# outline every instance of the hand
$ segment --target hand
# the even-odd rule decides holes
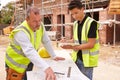
[[[73,46],[71,45],[62,45],[61,47],[64,49],[73,49]]]
[[[56,80],[56,77],[52,69],[50,67],[45,70],[46,75],[46,79],[44,80]]]
[[[61,60],[65,60],[65,58],[61,57],[56,57],[53,59],[57,61]]]
[[[79,45],[75,45],[77,46],[73,46],[73,50],[76,51],[81,50],[81,46]]]
[[[60,42],[65,43],[66,41],[66,39],[62,38],[60,41]]]

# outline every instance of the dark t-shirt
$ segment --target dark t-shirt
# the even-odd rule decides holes
[[[88,34],[88,38],[96,38],[96,34],[97,26],[97,22],[95,21],[94,20],[91,24]],[[78,21],[78,36],[79,42],[81,45],[81,37],[82,33],[80,32],[82,32],[82,28],[84,23],[88,16],[85,16],[82,22],[80,24],[80,21]],[[78,58],[83,61],[82,56],[82,51],[80,49],[77,54],[77,58]]]

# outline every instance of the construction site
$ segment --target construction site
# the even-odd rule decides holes
[[[88,15],[93,18],[100,24],[99,31],[100,52],[99,55],[99,63],[98,67],[95,67],[94,70],[93,75],[93,80],[120,80],[120,74],[119,76],[120,68],[120,30],[120,0],[80,0],[83,4],[85,9],[84,11],[86,15]],[[72,38],[73,34],[73,22],[75,21],[72,17],[68,10],[68,5],[71,0],[17,0],[13,2],[12,2],[15,7],[13,17],[11,18],[11,22],[9,25],[5,26],[3,26],[0,22],[0,63],[1,61],[0,68],[0,80],[5,80],[6,75],[5,68],[5,55],[6,49],[10,42],[9,37],[10,32],[25,20],[26,16],[26,12],[27,8],[31,6],[35,6],[39,8],[42,16],[42,21],[44,24],[49,37],[50,37],[54,50],[61,50],[63,49],[58,46],[59,44],[59,42],[63,37],[69,40]]]

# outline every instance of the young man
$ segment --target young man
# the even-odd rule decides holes
[[[39,11],[39,9],[35,7],[30,7],[27,12],[27,17],[25,21],[20,25],[13,30],[10,35],[10,40],[11,38],[10,44],[7,49],[6,51],[6,55],[5,59],[6,65],[7,76],[6,80],[27,80],[27,78],[25,72],[29,70],[32,70],[33,66],[33,64],[40,68],[42,68],[46,75],[46,79],[44,80],[56,80],[56,77],[53,71],[49,65],[44,61],[42,59],[37,52],[41,43],[43,43],[45,48],[54,60],[64,60],[64,58],[58,57],[55,54],[52,48],[50,41],[43,25],[41,22],[41,17]]]
[[[84,14],[84,8],[81,2],[79,1],[81,0],[73,0],[69,3],[68,8],[68,9],[72,16],[76,21],[74,22],[73,29],[73,39],[69,41],[63,40],[60,41],[65,42],[74,42],[75,44],[74,46],[70,45],[62,45],[61,47],[65,49],[73,49],[73,51],[71,55],[76,64],[82,73],[87,76],[90,80],[92,80],[93,71],[93,67],[96,67],[98,63],[98,57],[99,49],[98,32],[98,23],[93,19],[89,17]]]

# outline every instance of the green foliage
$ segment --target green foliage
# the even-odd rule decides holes
[[[13,3],[9,3],[1,9],[1,12],[0,17],[1,15],[0,19],[0,23],[5,24],[10,24],[12,16],[13,16],[14,10],[14,4]]]

